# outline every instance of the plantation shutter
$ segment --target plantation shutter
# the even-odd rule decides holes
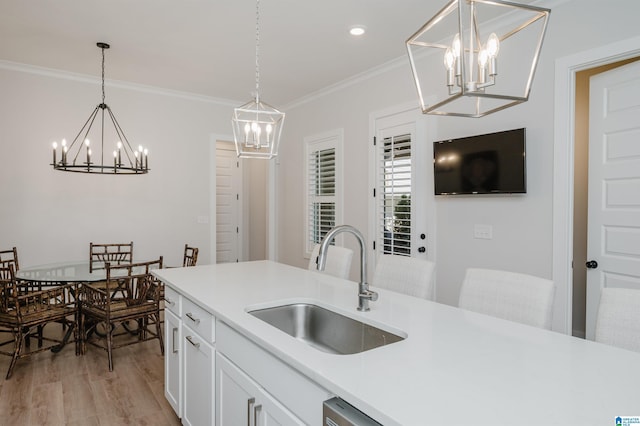
[[[407,256],[411,256],[411,231],[412,221],[411,198],[411,177],[412,173],[411,152],[411,134],[402,135],[383,138],[378,149],[378,187],[376,196],[378,205],[377,227],[379,232],[378,241],[382,242],[381,253]]]
[[[308,157],[308,210],[308,251],[316,244],[320,243],[322,239],[328,231],[336,225],[336,148],[329,148],[327,149],[310,150]]]

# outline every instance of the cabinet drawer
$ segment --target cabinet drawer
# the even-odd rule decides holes
[[[213,315],[194,303],[190,300],[183,297],[182,304],[183,315],[182,318],[183,323],[188,326],[202,337],[206,342],[215,342],[215,332],[214,319]]]
[[[177,292],[170,287],[165,285],[164,288],[164,307],[180,318],[182,314],[181,309],[182,296]]]

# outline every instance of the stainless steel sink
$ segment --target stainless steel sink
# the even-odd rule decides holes
[[[365,323],[358,321],[317,305],[306,303],[297,303],[249,311],[250,314],[321,351],[336,354],[351,354],[358,353],[400,341],[405,338]]]

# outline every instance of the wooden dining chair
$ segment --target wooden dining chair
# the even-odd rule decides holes
[[[194,247],[191,247],[187,244],[185,244],[183,260],[183,267],[187,267],[196,266],[198,255],[199,249]]]
[[[107,350],[109,370],[113,372],[113,350],[118,348],[153,339],[159,339],[161,353],[164,354],[164,347],[160,323],[160,288],[159,281],[151,274],[151,270],[162,268],[163,260],[162,255],[158,260],[127,264],[113,265],[106,262],[106,287],[102,288],[86,285],[80,289],[81,310],[80,325],[81,353],[86,353],[86,343]],[[123,297],[118,299],[111,297],[113,289],[117,286],[124,286]],[[98,324],[106,325],[104,338],[93,332]],[[138,324],[134,333],[124,327],[129,321]],[[121,344],[114,342],[114,337],[123,336]],[[95,334],[99,339],[90,338]],[[153,324],[155,330],[150,330]]]
[[[77,283],[71,283],[35,291],[31,290],[37,287],[27,282],[16,279],[13,264],[6,267],[0,267],[0,330],[11,334],[13,338],[0,342],[0,354],[7,355],[12,358],[7,372],[6,379],[11,378],[17,360],[48,350],[59,351],[66,342],[65,339],[71,334],[66,332],[64,338],[58,339],[42,334],[44,326],[50,323],[63,323],[72,330],[77,342],[77,307],[74,296],[77,292]],[[29,337],[38,334],[38,348],[25,350]],[[11,344],[11,350],[1,349]],[[42,341],[48,341],[49,345],[43,346]]]
[[[133,262],[133,242],[127,243],[118,243],[96,244],[90,241],[90,273],[96,270],[105,269],[105,264],[108,262],[114,265],[119,265]]]
[[[12,249],[4,250],[0,250],[0,265],[4,267],[8,266],[9,262],[13,265],[13,269],[17,272],[19,270],[19,266],[17,248],[13,247]]]

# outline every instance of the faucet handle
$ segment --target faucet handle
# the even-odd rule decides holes
[[[366,290],[361,293],[360,292],[360,297],[373,301],[377,301],[379,296],[377,292],[370,290]]]

